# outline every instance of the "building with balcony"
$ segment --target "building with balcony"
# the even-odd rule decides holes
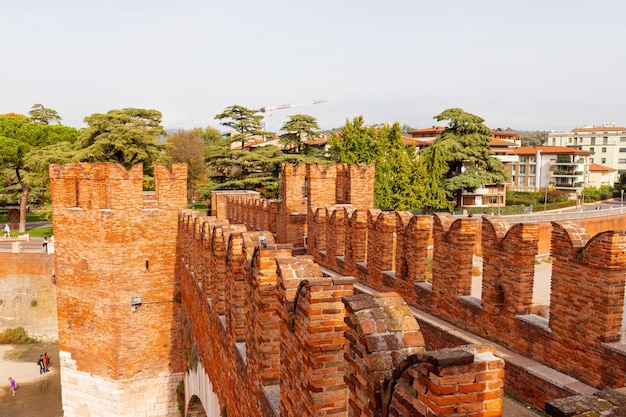
[[[576,192],[589,185],[589,176],[590,158],[593,152],[560,146],[538,146],[536,147],[521,147],[509,153],[518,157],[518,161],[507,164],[511,181],[511,188],[516,191],[539,191],[547,187]]]
[[[575,128],[570,132],[549,132],[548,139],[546,145],[557,146],[563,146],[588,151],[594,153],[589,162],[604,165],[615,169],[620,173],[626,171],[626,128],[617,126],[613,123],[609,124],[605,124],[600,125],[588,126]]]

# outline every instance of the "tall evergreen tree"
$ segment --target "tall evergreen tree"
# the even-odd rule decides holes
[[[233,142],[241,141],[241,149],[243,150],[246,142],[255,137],[270,137],[274,134],[266,131],[265,133],[262,122],[263,117],[258,110],[252,110],[242,106],[237,105],[233,105],[228,107],[221,113],[215,116],[215,119],[220,120],[220,124],[232,129],[237,133],[232,137]]]
[[[24,233],[26,226],[26,207],[30,200],[32,192],[43,194],[47,182],[47,166],[39,167],[29,162],[30,156],[39,150],[51,146],[62,147],[66,144],[70,144],[76,140],[78,133],[76,129],[61,125],[36,124],[26,117],[16,117],[12,115],[0,116],[0,166],[5,172],[3,176],[7,179],[8,186],[2,194],[19,196],[20,216],[19,231]]]
[[[376,139],[376,130],[365,126],[363,116],[354,117],[351,123],[348,119],[339,132],[333,132],[329,143],[330,147],[329,151],[332,159],[338,162],[352,164],[360,163],[365,164],[371,164],[375,163],[379,153],[379,146]]]
[[[363,116],[358,116],[351,122],[347,120],[345,125],[338,134],[333,134],[330,152],[334,160],[341,163],[353,163],[376,164],[374,202],[375,207],[384,210],[410,210],[420,207],[419,192],[421,185],[418,175],[415,149],[410,146],[405,146],[402,140],[402,129],[399,123],[389,126],[385,125],[378,128],[364,127]]]
[[[302,114],[291,115],[289,120],[284,123],[280,130],[286,132],[280,136],[280,142],[288,148],[293,147],[296,153],[302,152],[307,153],[309,148],[308,142],[318,138],[320,135],[320,129],[316,119],[314,117]]]
[[[73,160],[81,162],[117,162],[129,168],[138,163],[144,163],[144,170],[150,170],[154,161],[159,159],[163,146],[158,143],[157,139],[166,133],[161,124],[162,115],[159,111],[133,108],[126,108],[121,110],[112,110],[103,115],[98,113],[87,116],[84,120],[89,126],[82,131],[79,139],[76,143],[76,152]]]
[[[484,120],[480,117],[466,112],[459,108],[451,108],[434,117],[439,121],[447,121],[448,125],[439,138],[435,140],[428,151],[423,153],[422,158],[427,172],[441,171],[441,158],[445,158],[448,168],[443,176],[445,180],[444,185],[446,191],[451,192],[457,205],[460,203],[460,196],[463,191],[472,191],[486,184],[495,183],[500,184],[508,179],[508,175],[501,161],[495,157],[489,147],[492,135],[491,130],[483,124]],[[440,191],[437,195],[441,196]]]

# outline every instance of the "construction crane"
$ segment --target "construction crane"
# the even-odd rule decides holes
[[[297,107],[321,104],[326,103],[332,100],[336,100],[336,98],[331,99],[322,99],[314,100],[310,102],[293,104],[289,103],[285,104],[280,104],[276,106],[263,106],[257,110],[261,113],[270,113],[274,111],[291,109]]]

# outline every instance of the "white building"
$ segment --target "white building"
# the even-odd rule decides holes
[[[581,191],[583,187],[589,186],[589,169],[591,152],[577,149],[559,146],[539,146],[535,147],[521,147],[508,154],[518,156],[518,161],[507,164],[510,170],[511,184],[509,188],[518,191],[538,191],[546,189],[547,187],[575,192]]]
[[[616,174],[617,170],[613,168],[599,164],[591,163],[589,167],[589,186],[599,188],[602,186],[608,186],[613,187],[615,183],[617,178]]]
[[[594,163],[604,165],[615,169],[620,173],[626,171],[626,128],[617,126],[614,123],[610,124],[604,124],[597,126],[586,126],[578,128],[574,128],[571,132],[550,132],[546,144],[552,146],[563,146],[593,152],[594,154],[590,159],[590,163]]]

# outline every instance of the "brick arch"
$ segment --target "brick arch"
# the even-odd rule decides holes
[[[206,417],[207,415],[205,410],[200,399],[195,394],[190,400],[187,405],[187,410],[185,414],[188,417]]]
[[[468,345],[455,348],[414,354],[407,357],[398,365],[389,379],[384,382],[384,392],[382,400],[382,416],[427,416],[470,415],[479,416],[502,415],[501,405],[503,394],[504,361],[493,355],[495,347],[487,345]]]
[[[390,293],[359,294],[342,298],[346,309],[345,321],[348,327],[344,334],[348,345],[345,356],[346,379],[350,386],[349,399],[354,415],[361,415],[365,417],[377,416],[383,405],[383,382],[389,379],[398,365],[407,357],[425,350],[424,339],[418,323],[405,301],[395,292]]]

